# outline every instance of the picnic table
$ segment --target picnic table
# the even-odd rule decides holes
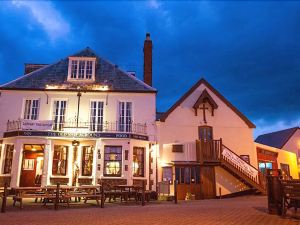
[[[54,202],[54,208],[57,209],[60,202],[67,203],[68,207],[70,206],[69,204],[72,198],[85,198],[85,204],[89,200],[95,200],[97,203],[97,205],[100,205],[99,201],[101,200],[101,207],[104,208],[104,194],[101,186],[99,185],[94,186],[90,185],[86,185],[77,187],[73,186],[61,185],[57,184],[59,185],[53,186],[54,185],[42,187],[23,187],[13,188],[15,194],[13,197],[14,202],[13,205],[14,207],[18,201],[22,210],[23,206],[23,199],[34,198],[36,203],[38,198],[43,199],[44,206],[45,205],[50,202]]]

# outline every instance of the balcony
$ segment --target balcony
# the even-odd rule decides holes
[[[7,122],[7,127],[6,132],[19,131],[45,131],[68,132],[77,132],[100,133],[127,133],[145,135],[147,134],[147,127],[146,123],[121,123],[117,121],[115,122],[110,122],[106,121],[101,124],[97,124],[89,122],[72,120],[61,123],[55,123],[55,121],[47,121],[49,123],[44,126],[40,125],[40,129],[33,125],[31,126],[24,126],[24,120],[15,120]],[[42,123],[46,121],[32,121],[34,123]]]

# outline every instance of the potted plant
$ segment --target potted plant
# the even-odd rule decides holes
[[[195,200],[195,195],[190,192],[187,192],[186,195],[185,200]]]

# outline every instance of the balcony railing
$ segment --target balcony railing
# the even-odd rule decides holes
[[[114,132],[142,134],[147,134],[147,127],[146,123],[121,123],[117,121],[115,122],[110,122],[106,121],[102,123],[95,123],[78,121],[78,124],[77,121],[69,121],[62,123],[56,123],[52,120],[52,128],[48,130],[55,131],[66,131],[70,129],[78,130],[80,129],[85,130],[88,132]],[[32,130],[39,130],[37,129],[30,129],[22,127],[22,120],[14,120],[12,121],[8,121],[7,124],[7,131],[11,131]]]

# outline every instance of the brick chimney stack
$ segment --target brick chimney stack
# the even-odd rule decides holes
[[[150,86],[152,86],[152,41],[150,38],[150,33],[146,33],[146,38],[144,42],[144,50],[143,48],[144,56],[144,82]]]

